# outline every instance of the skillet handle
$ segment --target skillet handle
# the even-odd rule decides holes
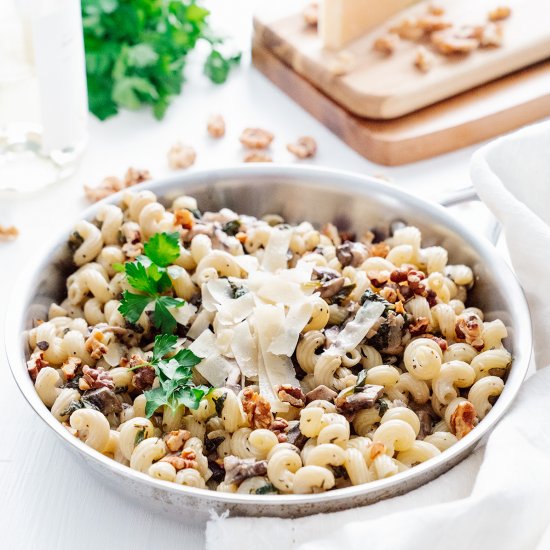
[[[497,244],[502,228],[499,222],[481,201],[472,186],[451,192],[436,201],[443,206],[451,209],[451,213],[488,239],[493,245]]]

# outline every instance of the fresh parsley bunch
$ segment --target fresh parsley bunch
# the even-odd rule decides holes
[[[153,350],[153,357],[149,363],[141,364],[133,368],[141,368],[147,366],[153,367],[160,383],[159,387],[144,392],[146,399],[145,413],[149,419],[160,406],[168,405],[174,412],[178,406],[183,405],[192,409],[197,409],[201,400],[212,388],[205,386],[196,386],[192,381],[192,368],[202,360],[188,349],[181,350],[169,358],[165,358],[175,347],[177,340],[175,335],[162,334],[156,337]]]
[[[82,0],[82,13],[86,59],[89,105],[90,111],[102,120],[118,113],[119,107],[135,110],[146,104],[152,105],[154,115],[158,120],[163,117],[172,97],[180,93],[184,77],[183,73],[186,57],[200,38],[208,41],[213,48],[205,64],[204,73],[215,83],[221,83],[225,81],[232,66],[240,62],[240,55],[224,55],[220,49],[222,40],[212,34],[207,21],[209,12],[192,0]]]
[[[130,323],[136,323],[145,309],[150,303],[154,301],[153,324],[164,333],[172,333],[176,327],[177,323],[168,307],[180,307],[186,304],[184,300],[163,294],[172,288],[172,283],[166,268],[180,256],[179,233],[157,233],[151,237],[149,241],[144,244],[145,255],[139,256],[135,262],[128,262],[123,265],[118,263],[113,266],[116,270],[125,272],[129,284],[142,294],[138,294],[125,290],[118,310]]]

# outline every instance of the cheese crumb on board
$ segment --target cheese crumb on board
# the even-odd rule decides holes
[[[339,50],[350,42],[358,38],[374,27],[382,23],[395,14],[413,4],[417,0],[324,0],[321,5],[319,16],[319,31],[323,45],[326,49]]]

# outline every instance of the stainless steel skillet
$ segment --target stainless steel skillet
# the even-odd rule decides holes
[[[368,484],[312,495],[263,496],[220,493],[186,487],[153,479],[101,455],[72,436],[57,422],[40,400],[27,373],[25,362],[29,353],[23,332],[31,327],[34,319],[43,318],[51,301],[63,298],[65,277],[72,270],[69,250],[66,243],[71,228],[63,232],[51,246],[43,246],[40,258],[33,257],[33,266],[22,273],[7,310],[6,329],[6,346],[10,368],[21,391],[32,408],[70,450],[115,491],[140,500],[141,504],[177,517],[204,519],[210,510],[228,511],[233,515],[293,517],[348,508],[368,504],[407,492],[439,476],[467,456],[490,432],[511,404],[526,374],[532,347],[531,327],[528,309],[521,287],[512,272],[490,243],[474,227],[466,228],[443,208],[366,176],[323,168],[274,165],[249,165],[230,168],[191,172],[143,184],[136,189],[151,189],[167,205],[177,195],[184,193],[196,196],[202,211],[228,207],[238,212],[258,216],[268,213],[279,213],[289,222],[308,221],[320,225],[330,221],[342,228],[360,232],[373,227],[385,228],[398,219],[417,226],[422,231],[424,247],[437,244],[447,248],[451,263],[466,263],[474,269],[476,282],[470,301],[482,308],[488,320],[500,317],[509,329],[507,346],[513,353],[514,360],[504,391],[487,417],[469,434],[441,455],[396,476]],[[93,219],[99,205],[95,205],[78,217]],[[105,201],[116,203],[121,199],[116,195]]]

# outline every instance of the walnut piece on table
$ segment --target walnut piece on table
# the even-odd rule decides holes
[[[319,18],[319,6],[317,2],[312,2],[305,7],[303,11],[303,17],[306,24],[311,27],[317,27]]]
[[[4,226],[0,225],[0,240],[13,240],[18,237],[19,233],[18,229],[14,226]]]
[[[475,38],[477,38],[482,48],[493,47],[500,47],[503,42],[503,29],[501,25],[497,23],[492,23],[490,22],[483,26],[479,27],[478,34]]]
[[[387,55],[391,55],[395,50],[398,45],[399,41],[399,37],[397,34],[393,34],[389,33],[378,37],[373,44],[373,50],[381,53]]]
[[[417,49],[415,53],[414,64],[417,69],[422,72],[425,73],[429,72],[433,66],[435,59],[435,55],[424,47],[420,45]]]
[[[107,176],[97,187],[91,187],[87,185],[84,185],[85,194],[88,200],[92,202],[96,202],[123,189],[137,184],[147,180],[151,179],[151,175],[148,170],[129,167],[122,180],[115,176]]]
[[[314,138],[309,136],[303,136],[298,139],[296,143],[292,143],[287,145],[287,150],[293,154],[300,159],[304,159],[314,157],[317,151],[317,144]]]
[[[209,117],[207,124],[207,130],[209,135],[214,138],[220,138],[224,136],[226,128],[225,127],[225,122],[223,117],[219,114],[214,114]]]
[[[402,19],[398,24],[390,28],[390,33],[396,34],[402,39],[412,41],[417,41],[421,39],[424,35],[424,30],[420,26],[417,17],[407,17]]]
[[[441,6],[437,4],[431,3],[428,7],[428,13],[432,15],[442,16],[445,12],[445,9]]]
[[[464,36],[459,32],[457,32],[453,29],[449,29],[436,32],[431,35],[431,42],[437,49],[441,53],[445,55],[462,54],[466,54],[478,48],[479,42],[477,39]]]
[[[488,19],[493,22],[500,21],[508,18],[511,14],[511,8],[508,6],[499,6],[492,10],[488,14]]]
[[[343,76],[352,72],[356,65],[356,59],[354,55],[350,52],[346,50],[342,50],[335,55],[328,63],[328,68],[331,73],[335,76]]]
[[[440,16],[432,15],[426,15],[418,18],[417,23],[418,27],[423,30],[424,34],[430,34],[433,32],[440,31],[449,28],[453,26],[451,22],[445,19]]]
[[[193,147],[185,145],[180,142],[176,142],[170,149],[167,155],[169,165],[171,169],[175,170],[188,168],[194,164],[196,159],[196,152]]]
[[[259,151],[253,151],[246,154],[243,159],[243,162],[248,163],[264,163],[273,162],[272,156],[265,152]]]
[[[241,134],[240,141],[243,146],[249,149],[265,149],[269,147],[274,138],[274,134],[262,128],[245,128]]]

